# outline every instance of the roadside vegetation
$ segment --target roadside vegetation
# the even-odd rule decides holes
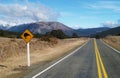
[[[26,43],[21,39],[5,38],[0,38],[0,77],[3,78],[21,78],[26,74],[33,70],[34,70],[35,66],[39,64],[42,65],[46,64],[51,61],[56,59],[66,54],[67,53],[71,52],[71,51],[81,45],[88,40],[86,39],[88,38],[79,38],[63,39],[59,39],[52,37],[54,38],[51,38],[47,39],[49,38],[36,39],[36,38],[31,41],[30,44],[31,54],[30,52],[31,56],[31,67],[28,68],[27,66],[27,62],[26,47]]]
[[[27,65],[26,45],[26,43],[20,37],[21,33],[10,32],[8,31],[0,30],[0,63],[0,78],[21,78],[28,73],[35,69],[37,65],[41,66],[41,67],[49,62],[50,62],[70,52],[84,43],[88,40],[87,38],[83,38],[83,37],[78,38],[77,34],[75,33],[73,33],[72,37],[70,37],[63,33],[62,30],[54,30],[43,35],[41,34],[35,34],[33,39],[31,40],[30,44],[30,48],[31,54],[30,52],[31,58],[31,67],[28,68]]]
[[[104,41],[113,47],[120,51],[120,36],[108,36],[102,39],[104,40]]]

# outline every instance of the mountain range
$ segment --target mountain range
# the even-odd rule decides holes
[[[3,30],[7,30],[8,28],[2,25],[0,25],[0,29]]]
[[[99,28],[94,28],[82,29],[78,29],[77,32],[79,33],[83,33],[80,35],[86,36],[90,36],[92,34],[96,34],[100,32],[105,31],[110,29],[112,28],[106,27],[97,27]]]
[[[119,35],[120,37],[120,26],[114,28],[101,32],[100,32],[95,35],[99,35],[100,37],[104,37],[110,35],[114,35],[112,36],[117,35]],[[94,35],[93,36],[94,38]]]
[[[35,22],[37,23],[24,24],[16,26],[14,26],[10,28],[9,27],[9,31],[19,32],[23,32],[24,30],[28,29],[33,33],[38,34],[36,33],[41,34],[46,34],[44,33],[49,32],[53,30],[61,29],[66,35],[70,35],[70,36],[74,33],[72,32],[77,32],[75,30],[61,23],[57,22]]]
[[[85,29],[76,29],[76,30],[69,27],[59,22],[34,22],[36,23],[23,24],[14,26],[7,28],[9,27],[5,27],[1,25],[0,24],[0,29],[3,30],[5,30],[15,32],[20,32],[21,33],[25,31],[23,30],[29,29],[32,33],[37,34],[37,33],[40,34],[45,34],[47,32],[51,32],[49,31],[60,29],[67,35],[72,36],[73,33],[76,33],[80,36],[90,36],[91,34],[95,34],[94,35],[104,31],[110,30],[112,28],[106,27],[93,28]]]

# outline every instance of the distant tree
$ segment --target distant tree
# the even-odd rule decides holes
[[[66,36],[62,30],[58,29],[59,30],[52,30],[50,33],[50,35],[54,36],[54,37],[62,39],[66,38]]]
[[[47,32],[46,31],[45,36],[51,36],[51,32]]]
[[[37,38],[39,38],[43,35],[36,33],[38,34],[34,34],[34,37]]]
[[[3,30],[0,30],[0,36],[4,36],[4,34]]]
[[[120,33],[117,35],[120,36]]]
[[[98,39],[100,38],[100,35],[96,35],[95,38]]]
[[[78,38],[79,36],[78,37],[77,33],[73,33],[72,36],[74,38]]]
[[[8,31],[4,30],[0,30],[0,36],[3,37],[16,38],[20,38],[20,34],[22,33]]]

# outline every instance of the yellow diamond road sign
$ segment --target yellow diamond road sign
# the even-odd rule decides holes
[[[30,40],[33,38],[33,35],[27,28],[22,34],[21,36],[23,40],[27,43],[31,41]]]

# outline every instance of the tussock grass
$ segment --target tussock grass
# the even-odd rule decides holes
[[[26,43],[21,39],[2,38],[0,38],[0,77],[3,78],[20,78],[27,73],[31,71],[32,71],[31,68],[26,67],[27,63],[26,47]],[[34,67],[34,65],[38,64],[39,62],[40,64],[44,63],[44,64],[57,58],[61,56],[62,56],[67,53],[71,50],[82,44],[88,40],[86,38],[66,39],[61,40],[53,38],[50,38],[50,41],[42,41],[39,39],[33,39],[30,43],[30,48],[31,54],[30,52],[31,58],[31,66]],[[56,42],[57,40],[57,44]]]
[[[120,36],[108,36],[105,38],[103,38],[104,41],[113,47],[120,51]]]
[[[11,38],[0,38],[0,61],[5,61],[7,58],[15,56],[24,55],[26,52],[26,44],[23,40],[19,39]],[[46,47],[54,47],[54,44],[55,46],[58,42],[58,39],[53,37],[49,37],[51,38],[44,38],[44,40],[38,39],[34,39],[30,42],[31,48],[31,52],[34,52],[36,50],[41,50],[45,48]]]

